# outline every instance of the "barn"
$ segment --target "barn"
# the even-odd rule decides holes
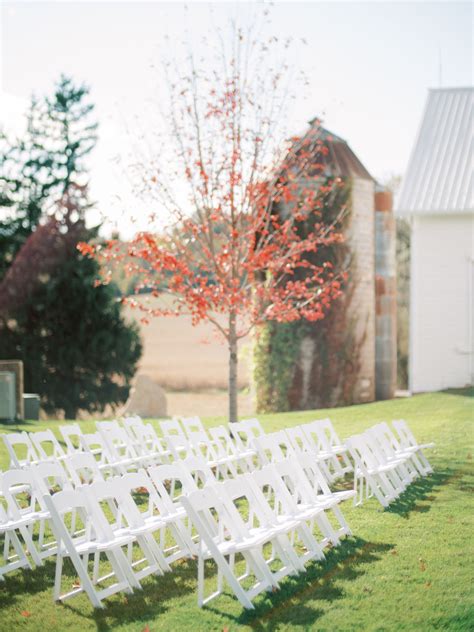
[[[410,346],[409,353],[409,384],[411,392],[434,391],[452,387],[463,387],[474,383],[473,328],[474,324],[474,252],[473,148],[472,135],[474,87],[460,88],[442,88],[429,90],[425,110],[396,205],[397,216],[408,218],[411,226]]]

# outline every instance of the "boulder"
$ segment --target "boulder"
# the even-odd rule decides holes
[[[122,415],[138,415],[144,418],[155,418],[167,416],[167,404],[165,392],[162,388],[147,375],[143,374],[138,374],[133,387],[131,388],[129,398],[122,412]]]

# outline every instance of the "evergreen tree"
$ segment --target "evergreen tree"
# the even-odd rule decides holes
[[[80,186],[86,184],[86,173],[84,158],[95,148],[97,123],[90,120],[94,105],[84,102],[88,95],[88,89],[85,85],[76,86],[70,78],[61,75],[53,96],[39,100],[33,97],[27,117],[27,129],[23,138],[11,142],[4,133],[0,135],[0,208],[3,212],[0,216],[0,279],[2,279],[22,245],[38,224],[42,216],[46,215],[53,204],[70,191],[71,186]],[[84,208],[78,209],[82,212],[90,205],[84,198]]]
[[[124,322],[115,286],[94,285],[99,273],[97,263],[81,255],[76,248],[78,242],[97,238],[97,229],[86,229],[84,211],[91,206],[88,195],[85,158],[95,146],[97,124],[89,120],[94,106],[85,102],[89,91],[83,86],[78,87],[69,79],[62,76],[52,97],[32,102],[25,139],[9,147],[5,140],[1,155],[0,204],[9,212],[0,227],[0,357],[24,359],[26,390],[40,393],[43,408],[49,412],[63,409],[67,418],[75,418],[79,409],[102,410],[107,403],[117,404],[125,401],[142,350],[137,328]]]

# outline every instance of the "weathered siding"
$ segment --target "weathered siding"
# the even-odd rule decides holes
[[[412,221],[411,278],[410,387],[413,392],[433,391],[451,387],[462,387],[473,382],[473,299],[474,215],[451,214],[443,216],[415,216]]]

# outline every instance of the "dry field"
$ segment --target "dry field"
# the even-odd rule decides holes
[[[150,317],[148,325],[139,321],[144,314],[136,308],[126,307],[126,317],[137,322],[140,328],[144,349],[138,372],[148,375],[165,389],[168,402],[168,411],[170,415],[178,414],[223,415],[227,409],[227,394],[228,354],[226,345],[218,338],[212,325],[205,323],[193,327],[190,318],[185,316],[173,317]],[[251,414],[252,409],[251,397],[247,394],[249,382],[249,372],[250,340],[244,340],[239,349],[239,388],[245,390],[239,396],[240,414]],[[144,295],[136,299],[142,303],[146,302],[152,308],[165,304],[166,299],[158,299]]]

